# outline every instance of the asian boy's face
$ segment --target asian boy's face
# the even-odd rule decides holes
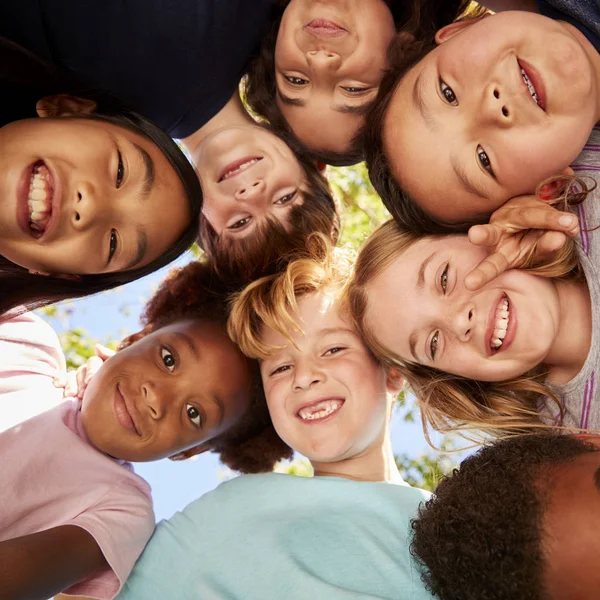
[[[252,374],[250,365],[220,327],[212,322],[195,320],[178,322],[152,332],[108,359],[91,381],[84,395],[82,407],[83,426],[91,443],[101,451],[118,459],[141,462],[156,460],[193,448],[208,449],[203,445],[232,428],[249,408],[252,385]]]
[[[507,12],[477,20],[451,24],[438,32],[436,40],[439,45],[407,73],[395,91],[384,119],[383,145],[395,178],[421,207],[433,217],[444,222],[458,222],[488,215],[511,197],[534,192],[538,184],[546,178],[564,172],[581,151],[598,117],[598,54],[581,33],[569,25],[528,12]]]
[[[545,580],[548,597],[554,600],[596,599],[600,585],[600,571],[598,567],[598,556],[600,552],[600,436],[582,436],[598,447],[599,451],[583,454],[561,466],[552,475],[552,484],[547,491],[545,515],[543,521],[544,538],[543,547],[545,562]]]
[[[305,333],[295,332],[291,335],[296,348],[285,337],[271,329],[265,328],[261,337],[266,345],[282,347],[261,363],[261,371],[268,408],[276,431],[283,441],[313,462],[338,462],[363,454],[382,441],[385,434],[390,408],[384,369],[375,362],[349,320],[340,315],[334,297],[326,293],[313,293],[301,298],[298,304],[298,313],[293,317]]]

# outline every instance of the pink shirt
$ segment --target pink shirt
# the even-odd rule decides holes
[[[1,433],[0,434],[0,479],[2,486],[0,497],[0,541],[37,532],[61,525],[76,525],[88,531],[95,539],[111,567],[69,588],[66,593],[102,599],[111,599],[117,594],[153,531],[154,519],[149,485],[134,473],[130,465],[110,458],[89,444],[81,425],[79,402],[68,400]],[[61,365],[61,355],[57,337],[48,346],[52,335],[28,346],[22,334],[20,343],[13,343],[13,351],[9,357],[11,368],[0,368],[0,415],[6,411],[8,401],[24,405],[39,404],[38,394],[46,377],[52,387],[52,364]],[[13,372],[21,384],[21,388],[7,384],[7,374]],[[33,322],[30,316],[21,323],[23,332],[31,333]],[[0,339],[7,330],[3,323],[0,327]],[[10,321],[13,338],[17,323]],[[24,372],[14,365],[24,365]],[[52,394],[51,403],[56,400],[56,394]],[[36,382],[30,389],[29,381]]]

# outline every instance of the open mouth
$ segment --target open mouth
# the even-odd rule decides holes
[[[226,166],[220,176],[218,180],[218,184],[219,183],[237,175],[250,168],[257,163],[261,161],[264,157],[255,156],[257,157],[246,157],[233,162]]]
[[[498,352],[502,346],[507,333],[510,320],[510,303],[507,296],[504,294],[497,306],[495,314],[495,320],[493,326],[493,331],[491,335],[490,346],[492,353]]]
[[[34,237],[39,238],[44,234],[52,216],[52,210],[54,195],[54,184],[52,176],[44,162],[40,160],[36,162],[33,166],[29,187],[27,199],[28,215],[28,224],[30,232]]]
[[[343,398],[324,398],[312,403],[304,406],[298,410],[297,415],[303,422],[319,422],[330,417],[339,411],[343,405],[345,401]]]
[[[522,79],[531,97],[538,107],[545,111],[545,101],[542,84],[538,77],[534,73],[532,67],[523,62],[518,61],[518,65],[520,69]]]
[[[316,37],[325,38],[333,38],[342,36],[348,33],[347,30],[336,23],[326,19],[314,19],[304,27],[308,32]]]
[[[138,436],[142,436],[132,416],[125,397],[122,393],[118,384],[117,383],[115,397],[113,405],[113,410],[117,420],[122,427],[130,431],[134,431]]]

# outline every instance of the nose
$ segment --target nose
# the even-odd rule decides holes
[[[305,391],[316,385],[325,381],[325,376],[323,371],[315,364],[313,360],[298,360],[294,368],[294,376],[293,387],[294,391]]]
[[[481,110],[479,111],[480,117],[485,123],[491,123],[497,126],[504,127],[508,127],[513,124],[515,115],[513,103],[507,91],[499,84],[494,82],[486,87],[483,96]]]
[[[101,213],[101,206],[108,204],[108,198],[104,198],[104,195],[99,193],[92,184],[84,183],[78,185],[75,194],[75,200],[72,209],[71,217],[71,222],[74,228],[80,231],[85,230],[96,221]]]
[[[141,386],[142,400],[151,418],[155,420],[159,420],[165,416],[168,402],[168,398],[166,393],[155,382],[145,381]]]
[[[321,49],[317,50],[311,50],[306,53],[306,57],[309,67],[316,69],[318,71],[333,70],[337,70],[340,66],[342,62],[341,57],[339,54],[330,50]]]
[[[266,191],[266,184],[263,178],[254,178],[248,181],[241,182],[234,194],[235,199],[242,202],[247,202],[259,198]]]
[[[475,319],[475,307],[471,302],[457,307],[453,314],[449,315],[450,324],[449,326],[459,340],[467,343],[472,338]]]

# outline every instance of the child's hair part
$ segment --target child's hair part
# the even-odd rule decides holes
[[[218,277],[212,270],[209,264],[198,261],[189,263],[185,267],[173,270],[146,305],[142,318],[146,333],[183,320],[205,320],[218,324],[226,335],[227,317],[227,295],[230,283]],[[268,472],[272,470],[276,462],[292,457],[293,451],[275,434],[267,409],[258,366],[255,362],[251,365],[253,378],[253,388],[251,392],[251,405],[248,411],[232,429],[210,441],[211,451],[218,454],[222,463],[234,470],[246,473]]]
[[[463,461],[460,467],[442,479],[432,498],[419,508],[418,517],[411,523],[413,535],[410,551],[423,568],[423,580],[430,591],[442,600],[478,600],[495,598],[539,600],[548,600],[545,583],[544,529],[543,522],[547,504],[547,493],[553,484],[556,469],[584,454],[598,451],[597,447],[576,437],[559,434],[537,433],[494,442]]]
[[[277,349],[263,343],[261,339],[263,328],[268,327],[276,331],[294,343],[289,332],[303,331],[292,315],[298,308],[298,300],[305,295],[322,291],[330,291],[334,294],[340,293],[351,272],[354,254],[350,249],[333,248],[327,238],[320,234],[314,234],[307,240],[306,255],[289,263],[285,271],[265,277],[253,282],[232,298],[228,330],[230,337],[238,344],[245,355],[255,359],[264,359]]]
[[[4,82],[36,89],[43,95],[66,92],[91,98],[98,103],[98,113],[76,117],[106,122],[127,129],[153,142],[161,151],[179,178],[188,202],[189,224],[176,242],[162,255],[144,267],[127,271],[88,275],[82,275],[76,280],[34,274],[0,256],[0,322],[12,316],[18,311],[30,310],[63,300],[81,297],[107,290],[138,279],[167,265],[192,246],[197,236],[197,225],[203,202],[202,191],[195,170],[170,136],[151,121],[122,107],[116,100],[105,94],[84,88],[28,51],[7,40],[0,38],[0,76]]]
[[[348,149],[344,152],[310,150],[297,139],[285,119],[276,101],[277,91],[275,68],[275,49],[280,24],[285,8],[281,7],[270,30],[264,39],[258,54],[250,64],[246,78],[245,89],[246,101],[253,111],[267,120],[276,131],[285,133],[293,137],[298,148],[301,148],[315,160],[332,166],[346,166],[355,164],[364,160],[364,133],[369,131],[367,127],[353,139]],[[443,26],[450,23],[468,11],[471,4],[470,0],[398,0],[388,2],[398,31],[405,29],[414,32],[416,36],[425,39],[432,39],[436,31]],[[387,53],[394,52],[393,47],[397,43],[395,37]],[[373,105],[369,105],[364,109],[368,111]]]
[[[563,407],[556,395],[545,382],[546,369],[541,365],[517,378],[501,382],[487,382],[477,381],[401,359],[396,353],[379,342],[369,328],[366,317],[368,306],[368,285],[397,258],[422,237],[408,230],[392,219],[378,228],[366,242],[359,253],[352,278],[347,287],[347,301],[356,326],[372,353],[389,369],[394,369],[405,378],[419,401],[425,434],[430,444],[429,427],[442,432],[472,429],[488,432],[500,436],[522,433],[531,429],[548,427],[539,420],[538,403],[542,396],[547,396],[556,404],[562,420]],[[557,278],[577,274],[578,259],[575,240],[567,237],[567,242],[554,259],[534,266],[535,247],[522,269],[539,276]]]
[[[205,217],[200,219],[199,242],[216,271],[227,277],[233,277],[242,283],[246,283],[281,270],[289,259],[298,254],[304,252],[306,241],[310,234],[318,232],[335,244],[339,236],[340,222],[335,202],[327,180],[321,173],[313,161],[290,146],[304,171],[307,190],[302,192],[303,202],[290,210],[288,229],[274,217],[267,217],[263,226],[249,236],[234,240],[218,235]],[[281,138],[289,145],[290,141],[286,135]]]

